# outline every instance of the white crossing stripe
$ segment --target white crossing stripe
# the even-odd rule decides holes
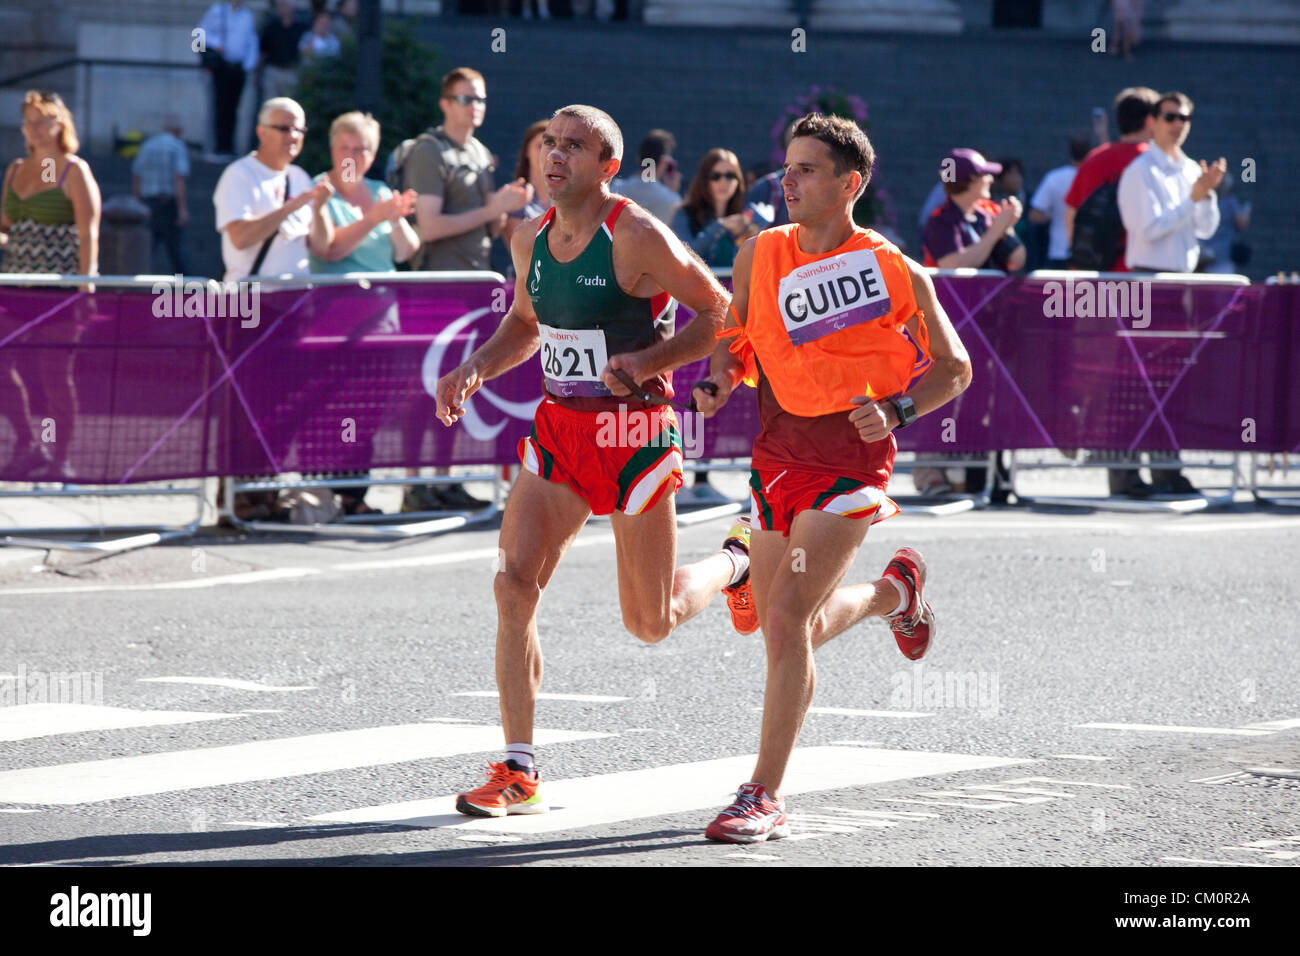
[[[719,812],[732,801],[736,785],[749,779],[756,757],[750,755],[555,781],[543,781],[541,794],[551,808],[549,813],[492,818],[472,818],[454,812],[455,795],[343,811],[316,816],[311,820],[347,823],[397,823],[417,827],[446,827],[519,833],[542,833],[694,811]],[[1023,759],[959,754],[821,746],[794,750],[782,792],[785,796],[957,772],[1021,764]]]
[[[188,723],[200,721],[240,717],[240,714],[201,712],[143,710],[71,703],[35,703],[0,708],[0,741],[17,741],[61,734]]]
[[[1289,719],[1247,724],[1242,726],[1246,729],[1271,730],[1281,730],[1294,729],[1300,727],[1300,718],[1295,719]]]
[[[1266,735],[1272,732],[1268,730],[1252,729],[1232,729],[1175,725],[1171,726],[1162,725],[1113,723],[1086,723],[1075,726],[1079,728],[1098,729],[1127,730],[1149,732],[1161,732],[1224,735],[1255,736]]]
[[[165,676],[138,679],[142,682],[170,683],[217,686],[240,690],[267,692],[286,692],[314,690],[314,686],[279,686],[263,684],[251,681],[237,679],[210,677],[197,677]]]
[[[594,695],[555,693],[539,693],[536,697],[540,700],[547,700],[600,703],[611,702],[622,702],[632,699],[627,697]],[[456,693],[451,696],[468,697],[475,697],[496,698],[500,695],[498,691],[471,691]]]
[[[73,805],[120,798],[381,765],[432,758],[499,750],[503,743],[500,726],[454,726],[424,723],[390,726],[245,743],[235,745],[0,772],[0,803]],[[606,737],[610,734],[574,731],[536,730],[535,742],[540,745]]]
[[[1110,757],[1093,755],[1071,754],[1053,754],[1048,756],[1055,758],[1096,761],[1103,761],[1111,759]]]

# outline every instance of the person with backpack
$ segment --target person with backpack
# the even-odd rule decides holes
[[[393,155],[393,170],[388,181],[395,192],[415,191],[416,231],[422,245],[410,261],[413,269],[420,271],[485,271],[491,268],[491,241],[502,233],[509,214],[525,207],[534,197],[533,187],[522,177],[494,190],[495,158],[474,134],[484,121],[487,99],[484,77],[473,68],[457,67],[443,76],[439,103],[444,122],[399,145]],[[480,510],[491,503],[473,496],[460,484],[412,487],[404,494],[403,512]],[[413,459],[418,455],[430,409],[427,401],[412,406],[404,440],[406,456]]]
[[[1097,271],[1128,271],[1124,263],[1125,235],[1117,198],[1119,180],[1127,166],[1147,150],[1154,131],[1154,109],[1160,97],[1155,90],[1145,87],[1131,87],[1120,91],[1113,102],[1120,139],[1098,146],[1087,154],[1078,169],[1065,198],[1064,222],[1070,250],[1070,268]]]
[[[444,122],[417,137],[412,143],[399,145],[393,176],[398,180],[397,191],[416,190],[416,226],[422,245],[411,265],[423,271],[486,270],[490,267],[491,240],[502,233],[507,215],[524,207],[532,198],[533,188],[521,178],[494,190],[495,160],[484,144],[472,134],[483,124],[487,101],[483,76],[472,68],[457,67],[443,77],[440,104]]]
[[[1096,147],[1085,156],[1065,197],[1064,221],[1070,250],[1068,265],[1073,270],[1129,272],[1125,260],[1127,237],[1119,210],[1118,189],[1120,179],[1130,164],[1148,150],[1155,127],[1155,109],[1161,95],[1149,87],[1131,87],[1120,90],[1113,103],[1120,139]],[[1137,468],[1141,458],[1137,453],[1112,450],[1100,450],[1093,453],[1093,458],[1132,466],[1127,468],[1108,468],[1108,488],[1111,495],[1144,500],[1157,491],[1156,487],[1143,481]],[[1176,483],[1183,488],[1186,478]]]

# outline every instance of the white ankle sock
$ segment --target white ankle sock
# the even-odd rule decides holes
[[[886,616],[888,617],[894,617],[906,610],[908,603],[908,594],[905,585],[897,579],[892,577],[885,578],[892,584],[899,594],[899,603],[895,609]]]
[[[733,574],[728,586],[735,587],[749,571],[749,559],[748,554],[729,548],[722,548],[722,553],[726,555],[731,559],[733,566]]]
[[[514,761],[523,771],[535,771],[535,757],[534,746],[530,743],[509,743],[506,749],[505,759]]]

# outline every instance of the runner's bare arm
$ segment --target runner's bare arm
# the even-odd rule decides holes
[[[906,395],[912,399],[919,417],[941,408],[967,388],[972,378],[971,364],[967,352],[935,294],[932,281],[925,268],[905,256],[919,312],[924,313],[933,364],[920,380]],[[897,413],[890,402],[877,403],[863,397],[861,406],[849,414],[864,441],[875,441],[884,437],[898,425]],[[909,322],[909,328],[915,324],[915,316]]]
[[[537,222],[536,218],[523,222],[512,235],[511,252],[517,278],[512,305],[491,337],[461,365],[439,379],[436,387],[437,417],[446,425],[451,426],[465,414],[463,403],[486,382],[527,361],[537,351],[539,344],[536,315],[526,288],[526,282]]]
[[[743,362],[729,350],[733,339],[723,339],[718,342],[711,356],[709,381],[715,383],[716,391],[712,395],[705,389],[697,388],[692,391],[698,410],[707,418],[712,416],[725,404],[734,388],[740,384],[743,373]],[[747,303],[755,243],[751,241],[743,245],[734,262],[732,274],[732,296],[724,327],[729,328],[744,324],[747,316]]]
[[[611,369],[620,368],[639,383],[710,355],[716,343],[716,334],[722,327],[727,310],[726,291],[705,265],[688,250],[663,224],[639,207],[629,206],[615,225],[615,262],[634,263],[639,274],[632,290],[635,295],[653,295],[662,289],[697,315],[682,332],[640,351],[611,356],[603,380],[615,395],[627,394],[629,390],[612,375]]]

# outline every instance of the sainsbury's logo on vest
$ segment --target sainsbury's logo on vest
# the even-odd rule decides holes
[[[889,291],[874,252],[870,250],[856,250],[793,269],[779,281],[778,303],[784,325],[794,345],[801,345],[853,326],[871,321],[892,311]]]
[[[575,279],[575,284],[582,284],[586,286],[599,286],[603,287],[607,284],[604,278],[600,276],[594,276],[588,277],[581,274]]]

